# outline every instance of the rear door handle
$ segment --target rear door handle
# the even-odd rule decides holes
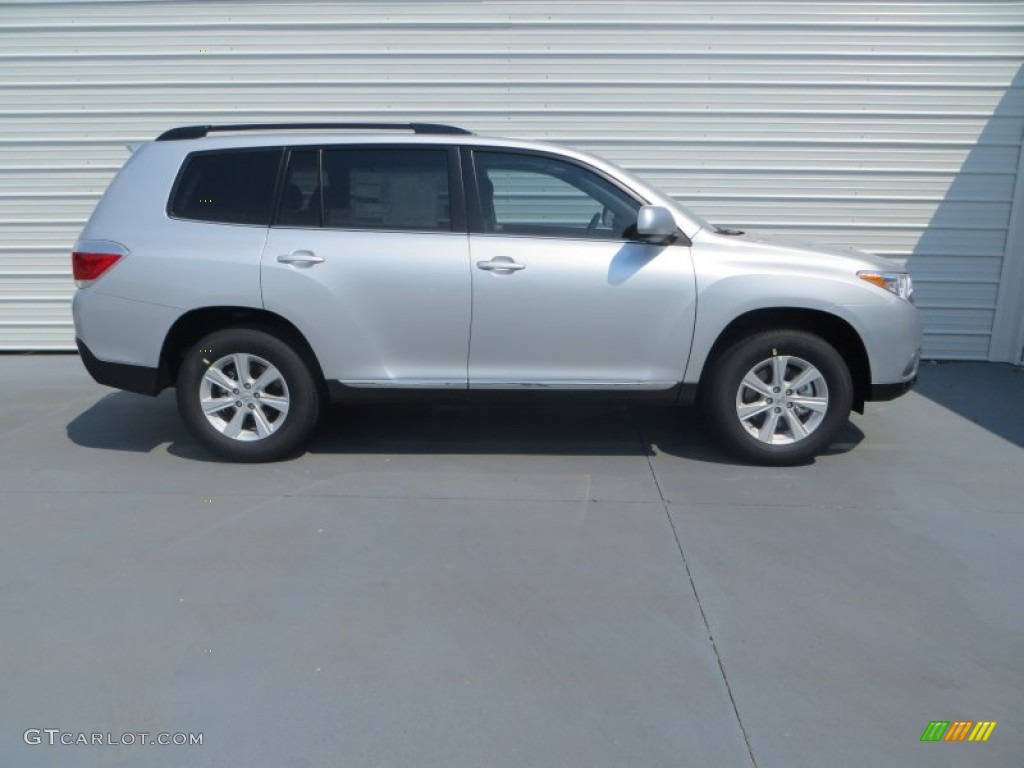
[[[510,257],[504,256],[497,256],[488,261],[478,261],[476,265],[478,269],[489,271],[517,271],[525,269],[526,265],[519,264]]]
[[[308,250],[296,250],[289,254],[282,254],[277,257],[277,261],[284,264],[301,265],[311,265],[321,263],[325,261],[324,257],[318,256],[313,252]]]

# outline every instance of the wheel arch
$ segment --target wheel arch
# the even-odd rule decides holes
[[[854,388],[853,409],[863,414],[864,404],[869,395],[871,384],[870,360],[863,342],[856,330],[844,319],[826,311],[804,308],[766,308],[749,311],[733,319],[720,333],[709,351],[702,368],[697,393],[698,398],[709,371],[721,354],[741,339],[751,334],[775,328],[800,330],[817,335],[834,347],[843,358],[850,372]]]
[[[159,364],[159,375],[162,386],[174,385],[184,354],[203,337],[213,332],[230,328],[244,328],[261,331],[274,336],[291,345],[307,364],[321,389],[326,390],[324,376],[318,360],[310,344],[298,328],[282,316],[266,310],[245,307],[217,306],[192,310],[179,317],[166,334],[161,350]]]

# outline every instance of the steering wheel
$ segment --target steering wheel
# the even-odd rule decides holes
[[[586,230],[587,232],[591,232],[595,231],[601,222],[603,217],[601,212],[599,212],[594,214],[589,223]]]

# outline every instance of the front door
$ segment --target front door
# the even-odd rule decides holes
[[[547,155],[487,149],[472,153],[480,213],[470,240],[473,305],[469,368],[470,388],[635,389],[666,389],[681,381],[690,344],[695,313],[694,274],[688,247],[644,243],[630,237],[641,202],[610,180],[580,164]]]

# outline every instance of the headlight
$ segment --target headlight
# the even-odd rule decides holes
[[[908,301],[913,301],[913,287],[910,275],[904,272],[883,272],[861,271],[857,273],[858,277],[887,290]]]

